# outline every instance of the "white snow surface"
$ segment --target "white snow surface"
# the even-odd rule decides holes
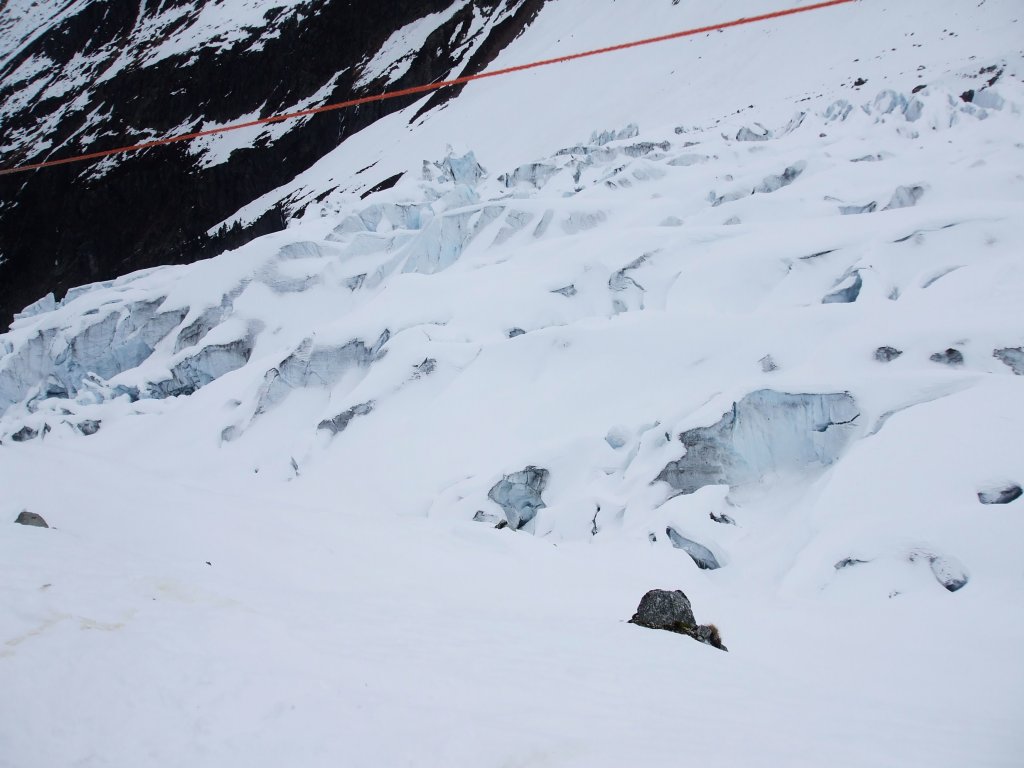
[[[1024,380],[993,351],[1024,347],[1024,94],[1019,2],[865,2],[480,83],[410,127],[417,104],[360,132],[291,184],[238,213],[247,219],[286,196],[301,212],[287,229],[202,263],[152,269],[36,303],[0,339],[0,504],[11,521],[24,508],[45,516],[50,530],[0,523],[0,766],[681,766],[1018,766],[1024,751],[1024,628],[1023,501],[982,506],[977,493],[1024,482]],[[554,1],[492,66],[502,66],[774,9],[771,2]],[[687,452],[679,434],[718,423],[748,394],[850,394],[855,417],[808,427],[821,410],[764,412],[735,432],[730,448],[762,477],[680,495],[657,475]],[[715,622],[730,652],[625,623],[650,588],[683,589],[701,623]],[[520,531],[493,527],[504,515],[487,491],[527,465],[548,469],[543,508]],[[666,527],[710,550],[722,568],[704,571],[666,535]],[[396,172],[403,177],[389,190],[359,196]],[[883,345],[903,352],[889,363],[874,358]],[[930,358],[949,349],[963,356],[951,365]],[[967,578],[953,593],[939,580]]]

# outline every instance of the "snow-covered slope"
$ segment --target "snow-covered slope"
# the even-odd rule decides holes
[[[312,168],[237,213],[249,221],[287,200],[296,214],[288,228],[205,262],[147,270],[31,306],[0,339],[0,477],[9,518],[27,508],[56,529],[1,525],[0,649],[0,765],[670,765],[699,760],[728,765],[1012,766],[1019,760],[1023,572],[1015,549],[1024,527],[1014,489],[1024,483],[1024,319],[1019,298],[1024,287],[1024,90],[1017,3],[865,2],[481,83],[414,121],[418,103],[353,136]],[[557,2],[498,57],[496,67],[770,10],[770,3]],[[683,589],[700,621],[717,623],[729,652],[625,623],[648,588]],[[409,29],[388,39],[398,53],[420,39]]]

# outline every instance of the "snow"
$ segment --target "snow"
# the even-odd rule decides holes
[[[412,63],[415,56],[422,48],[430,35],[459,12],[467,3],[463,2],[454,2],[446,10],[424,16],[395,31],[384,43],[371,60],[364,65],[355,86],[362,87],[374,81],[386,76],[386,83],[393,83],[405,75]]]
[[[1024,685],[1020,501],[986,506],[977,494],[1022,483],[1022,378],[998,354],[1024,343],[1022,76],[1015,5],[872,1],[470,86],[443,110],[407,125],[419,104],[365,129],[295,181],[238,213],[243,219],[289,194],[308,207],[287,229],[205,262],[140,272],[33,305],[0,340],[0,485],[10,521],[24,508],[46,517],[50,530],[0,523],[0,745],[0,766],[45,765],[645,765],[1016,766],[1022,753],[1020,688]],[[496,67],[772,9],[768,2],[686,4],[559,0],[499,56]],[[650,588],[683,589],[701,623],[716,623],[730,652],[625,623]],[[718,456],[740,469],[682,496],[657,477],[732,413],[739,415]],[[496,530],[513,501],[530,514]],[[360,194],[400,171],[398,184],[360,200]],[[940,365],[931,355],[957,349],[963,365]],[[874,353],[884,345],[903,353],[884,363]],[[873,205],[872,212],[843,216],[842,207]],[[703,571],[686,552],[718,563]],[[23,426],[40,436],[12,443]]]

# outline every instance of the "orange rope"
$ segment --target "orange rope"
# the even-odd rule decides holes
[[[426,84],[259,119],[140,143],[116,148],[14,167],[0,170],[0,176],[83,161],[87,161],[246,128],[392,99],[429,92],[480,80],[628,49],[764,21],[849,3],[858,0],[827,0],[814,4],[772,12],[615,45],[509,67],[439,82]]]

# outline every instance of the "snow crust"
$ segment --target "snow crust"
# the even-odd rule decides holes
[[[1013,766],[1022,754],[1022,501],[984,505],[979,498],[1023,482],[1024,382],[1015,366],[1024,338],[1024,155],[1017,5],[876,1],[468,87],[444,110],[408,125],[419,104],[353,137],[311,171],[237,214],[245,219],[287,195],[297,206],[290,228],[200,264],[152,269],[34,303],[0,339],[0,485],[10,521],[24,508],[44,516],[50,529],[0,523],[0,745],[0,765],[679,765],[682,759],[729,765]],[[772,9],[767,2],[653,4],[551,2],[494,67]],[[683,589],[701,620],[716,623],[730,653],[625,623],[650,588]],[[931,360],[951,349],[963,357],[958,366]],[[398,172],[393,188],[360,197]]]

